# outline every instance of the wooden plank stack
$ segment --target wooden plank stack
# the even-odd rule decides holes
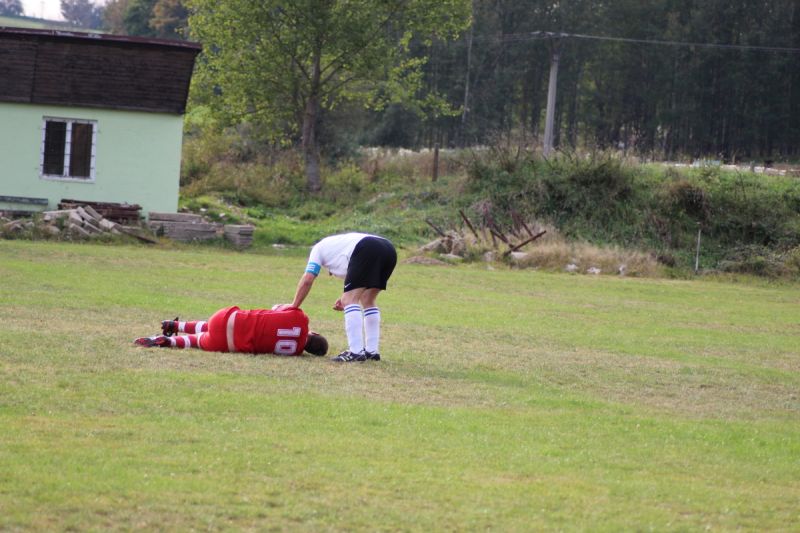
[[[54,225],[60,219],[64,220],[63,228],[75,236],[84,238],[93,235],[105,233],[119,234],[122,233],[118,224],[105,218],[89,205],[83,206],[79,205],[73,208],[70,208],[53,211],[46,211],[42,213],[42,221],[47,224]]]
[[[224,235],[225,239],[233,244],[238,248],[245,248],[251,246],[253,240],[254,226],[250,225],[239,225],[229,224],[224,226]]]
[[[102,217],[114,222],[125,225],[139,224],[141,207],[137,204],[102,202],[93,202],[80,200],[62,199],[59,205],[59,210],[71,210],[76,208],[89,206]]]
[[[123,234],[133,237],[143,242],[156,243],[156,239],[142,231],[138,226],[128,226],[116,223],[104,217],[88,204],[74,208],[43,212],[39,227],[50,235],[57,236],[64,232],[73,239],[85,239],[96,236],[106,234],[118,235]],[[30,221],[25,224],[34,225],[34,222]]]
[[[220,224],[205,222],[201,215],[182,213],[168,213],[150,212],[148,227],[157,235],[162,235],[176,241],[185,242],[190,242],[196,240],[206,240],[218,237],[218,231],[222,228]]]

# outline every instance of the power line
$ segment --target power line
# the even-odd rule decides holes
[[[534,31],[525,33],[504,34],[497,36],[499,40],[506,42],[517,42],[568,37],[580,39],[619,42],[686,47],[729,49],[793,53],[800,53],[800,48],[767,46],[743,45],[712,43],[704,43],[677,41],[641,39],[631,38],[557,32]]]

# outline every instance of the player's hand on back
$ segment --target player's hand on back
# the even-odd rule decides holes
[[[274,311],[283,311],[293,309],[297,309],[296,307],[291,304],[277,304],[272,307],[273,312]]]

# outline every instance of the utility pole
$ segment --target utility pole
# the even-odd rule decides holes
[[[545,130],[543,150],[543,156],[548,157],[553,148],[553,135],[556,99],[557,87],[557,78],[560,55],[559,46],[559,42],[556,38],[555,42],[551,42],[551,50],[552,50],[547,102]]]
[[[461,118],[461,146],[466,145],[466,137],[465,133],[466,129],[466,121],[469,110],[469,96],[470,74],[472,58],[473,35],[475,22],[474,19],[474,2],[471,7],[472,11],[472,18],[468,37],[467,58],[467,62],[465,79],[464,100]]]

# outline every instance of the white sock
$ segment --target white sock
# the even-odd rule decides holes
[[[364,308],[365,350],[371,353],[378,353],[380,336],[380,329],[381,315],[378,307]]]
[[[344,307],[345,328],[349,346],[349,351],[353,353],[360,353],[364,348],[363,318],[361,305],[357,304],[352,304]]]

